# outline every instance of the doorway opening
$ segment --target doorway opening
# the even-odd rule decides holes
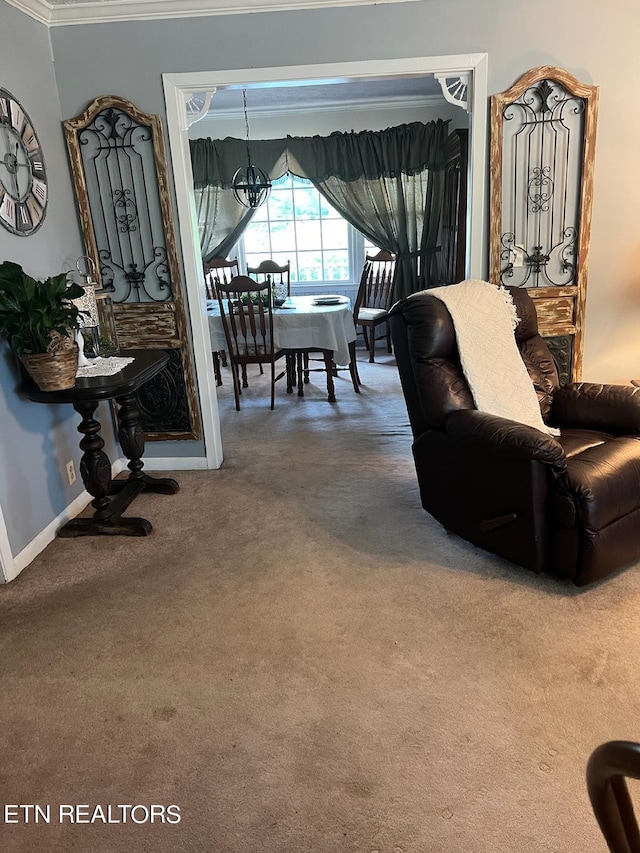
[[[274,68],[258,68],[163,75],[171,164],[176,194],[180,242],[183,259],[186,291],[191,325],[196,377],[201,408],[206,468],[218,468],[223,462],[223,452],[210,338],[204,306],[204,286],[189,147],[187,105],[196,92],[215,92],[216,87],[244,86],[267,87],[318,84],[331,80],[364,80],[368,78],[419,77],[441,77],[447,80],[468,79],[469,140],[467,276],[477,278],[485,277],[485,194],[487,130],[487,53],[388,60],[369,60]]]

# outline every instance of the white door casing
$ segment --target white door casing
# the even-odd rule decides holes
[[[219,86],[281,83],[341,78],[360,78],[404,75],[462,77],[469,80],[466,105],[469,112],[469,181],[467,256],[467,277],[482,279],[486,277],[485,216],[487,137],[487,53],[384,60],[371,60],[278,67],[163,74],[163,81],[170,148],[169,167],[173,172],[176,195],[180,243],[184,265],[185,288],[191,325],[197,386],[202,412],[202,422],[207,468],[218,468],[222,464],[223,453],[215,382],[204,299],[204,287],[189,147],[187,104],[194,92],[214,91]]]

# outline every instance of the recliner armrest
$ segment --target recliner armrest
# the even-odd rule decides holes
[[[568,383],[558,388],[554,393],[549,421],[558,427],[591,429],[617,434],[640,434],[640,389],[632,386],[607,384],[585,383]]]
[[[557,475],[566,471],[567,461],[562,445],[553,437],[539,430],[512,420],[474,410],[463,410],[450,413],[445,422],[445,430],[450,436],[479,451],[503,458],[522,459],[531,459],[550,466]]]

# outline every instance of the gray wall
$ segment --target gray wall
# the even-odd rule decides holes
[[[41,278],[73,268],[82,248],[61,125],[61,117],[47,28],[0,0],[0,86],[8,90],[21,102],[33,121],[44,151],[49,185],[49,199],[47,215],[41,228],[30,237],[17,237],[0,226],[0,259],[20,263],[29,274]],[[68,486],[64,465],[73,458],[77,472],[80,455],[76,428],[78,417],[69,406],[49,406],[32,403],[18,391],[21,374],[14,356],[3,341],[0,346],[0,501],[6,525],[12,554],[16,555],[84,490],[79,476],[73,487]],[[113,431],[107,420],[107,434]]]
[[[427,0],[412,3],[188,19],[54,28],[52,38],[63,116],[75,115],[94,96],[109,92],[125,95],[146,111],[164,113],[161,73],[317,63],[355,59],[382,59],[475,52],[489,52],[489,93],[506,90],[527,69],[546,64],[561,66],[583,81],[600,85],[600,112],[585,343],[584,375],[595,381],[626,381],[636,374],[640,363],[640,342],[636,331],[640,309],[638,224],[640,220],[640,179],[636,167],[629,168],[629,153],[640,134],[640,114],[627,106],[638,84],[637,35],[640,30],[640,4],[632,0],[590,5],[587,14],[582,0],[539,0],[534,6],[527,0]]]

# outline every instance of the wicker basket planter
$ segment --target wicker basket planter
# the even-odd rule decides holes
[[[78,365],[78,347],[76,343],[72,346],[64,348],[54,352],[35,354],[25,354],[20,356],[20,360],[34,381],[42,391],[51,391],[62,390],[74,387]]]

